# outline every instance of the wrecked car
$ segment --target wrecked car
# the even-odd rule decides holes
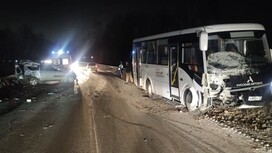
[[[26,79],[28,83],[32,85],[36,85],[39,83],[44,83],[49,81],[68,82],[74,82],[76,79],[76,75],[74,72],[67,68],[68,69],[61,68],[56,65],[52,64],[44,63],[37,63],[30,61],[25,61],[20,63],[22,67],[24,75],[25,81]]]
[[[37,83],[41,83],[49,81],[70,82],[73,83],[75,79],[76,81],[76,74],[68,69],[67,70],[61,69],[57,67],[52,64],[41,64],[37,76],[29,78],[29,81],[31,85],[36,85]]]
[[[39,83],[44,83],[49,81],[68,82],[74,82],[76,79],[76,75],[74,72],[67,68],[59,67],[57,65],[51,64],[40,63],[34,62],[30,60],[1,60],[0,63],[1,68],[0,73],[0,79],[2,80],[9,79],[16,80],[18,83],[25,84],[25,83],[36,86]]]

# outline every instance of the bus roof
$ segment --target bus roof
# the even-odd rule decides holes
[[[141,41],[150,40],[161,38],[174,36],[184,34],[196,33],[198,31],[205,31],[208,33],[220,32],[227,31],[232,31],[251,30],[265,30],[264,26],[260,24],[256,23],[233,23],[231,24],[219,24],[211,25],[200,27],[186,29],[173,31],[171,32],[163,33],[145,37],[134,39],[133,42],[137,42]]]

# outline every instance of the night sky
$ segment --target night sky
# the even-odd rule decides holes
[[[201,0],[157,1],[140,0],[136,1],[121,0],[117,1],[95,0],[45,0],[29,0],[21,1],[10,0],[6,1],[1,1],[0,8],[0,54],[2,58],[43,58],[53,50],[64,47],[72,53],[74,58],[81,57],[78,55],[89,57],[94,55],[94,60],[100,63],[116,65],[121,61],[130,60],[130,53],[132,45],[132,39],[144,36],[186,28],[205,25],[225,23],[252,22],[262,23],[265,26],[269,40],[270,46],[272,46],[271,39],[272,27],[271,10],[267,1],[261,0],[250,1],[234,0],[223,1],[215,0]]]

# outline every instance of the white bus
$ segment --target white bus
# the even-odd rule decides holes
[[[200,113],[208,110],[213,106],[230,106],[248,108],[254,106],[262,106],[272,100],[271,87],[272,76],[271,53],[263,25],[255,23],[241,23],[239,24],[220,24],[180,30],[136,39],[133,40],[132,60],[134,81],[136,85],[146,90],[149,96],[158,95],[168,99],[178,101],[182,105],[188,108],[191,113]]]

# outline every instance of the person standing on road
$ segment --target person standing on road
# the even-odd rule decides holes
[[[120,74],[120,78],[123,78],[123,65],[121,60],[118,68]]]
[[[126,68],[125,66],[126,70],[126,84],[129,83],[129,80],[132,84],[133,83],[132,72],[132,68],[131,64],[127,61],[126,62]]]

